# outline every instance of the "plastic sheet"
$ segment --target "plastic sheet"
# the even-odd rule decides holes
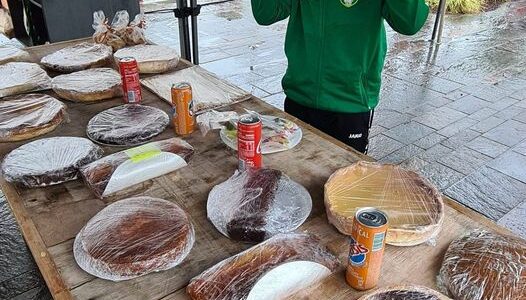
[[[167,114],[160,109],[144,105],[128,104],[114,107],[99,113],[90,120],[87,126],[87,134],[90,139],[101,144],[119,146],[136,146],[144,143],[163,132],[169,123],[169,118]]]
[[[38,64],[22,62],[12,62],[0,66],[0,78],[3,78],[0,82],[0,98],[13,95],[29,92],[49,89],[51,86],[51,79],[43,69]]]
[[[74,137],[52,137],[38,140],[25,144],[9,153],[5,158],[2,164],[2,171],[5,178],[8,182],[16,183],[29,187],[40,187],[53,185],[76,179],[78,175],[78,169],[82,166],[96,160],[101,157],[103,153],[102,149],[87,139]]]
[[[18,61],[19,62],[26,62],[30,60],[31,58],[28,52],[25,51],[14,46],[0,46],[0,65],[5,63]]]
[[[0,100],[0,142],[10,142],[28,139],[45,134],[53,130],[67,118],[66,113],[66,106],[58,100],[50,96],[43,94],[27,94],[23,95],[8,97]]]
[[[287,234],[280,234],[243,252],[222,261],[191,280],[186,291],[192,300],[267,299],[281,299],[300,290],[329,275],[339,267],[339,263],[337,259],[326,247],[322,246],[317,238],[309,234],[302,234],[291,233]],[[265,288],[270,284],[273,288]]]
[[[453,241],[446,252],[438,278],[438,285],[455,299],[462,300],[522,300],[526,299],[526,241],[518,238],[500,235],[480,230],[477,230]]]
[[[64,48],[46,56],[41,59],[41,64],[47,68],[54,71],[64,73],[69,73],[83,70],[91,68],[101,67],[111,65],[113,61],[112,57],[113,53],[112,48],[106,45],[89,43],[84,42],[79,44]]]
[[[171,84],[179,82],[186,82],[191,83],[194,103],[194,111],[198,113],[203,111],[228,105],[249,99],[250,95],[241,89],[223,80],[217,78],[216,76],[200,67],[192,67],[173,72],[141,79],[141,83],[160,97],[171,104]]]
[[[119,201],[109,205],[92,218],[77,235],[74,242],[73,251],[76,262],[85,271],[97,277],[109,280],[118,281],[135,278],[153,272],[163,271],[179,265],[189,253],[195,241],[195,233],[188,215],[180,207],[173,203],[165,200],[148,197],[137,197]]]
[[[105,157],[83,167],[80,171],[86,183],[97,197],[102,198],[137,184],[174,171],[185,166],[195,152],[191,145],[180,139],[175,138],[174,138],[151,143],[141,146],[116,153]]]
[[[396,286],[378,289],[364,295],[357,300],[452,300],[444,295],[427,287],[414,285],[404,285],[402,286]]]
[[[230,179],[214,187],[209,194],[207,205],[207,211],[208,217],[214,225],[222,234],[235,240],[256,243],[269,238],[279,233],[285,233],[295,230],[306,220],[312,210],[312,200],[307,190],[302,186],[291,179],[280,171],[269,169],[257,169],[234,174]]]
[[[127,57],[131,57],[135,58],[138,64],[140,74],[141,73],[153,74],[156,73],[162,73],[173,70],[176,68],[179,62],[179,57],[176,50],[169,47],[154,45],[138,45],[124,48],[117,51],[114,55],[117,62],[121,59]]]
[[[98,101],[122,96],[122,83],[120,75],[118,72],[110,68],[98,68],[96,69],[90,69],[57,76],[52,79],[52,88],[60,97],[68,100],[81,102],[94,101]]]
[[[226,128],[227,124],[231,122],[231,120],[238,119],[238,114],[234,111],[229,111],[223,112],[212,110],[201,114],[196,117],[196,121],[202,135],[206,136],[209,131],[219,129]]]
[[[350,235],[352,231],[352,221],[357,210],[364,207],[375,207],[385,212],[389,219],[389,226],[386,243],[398,246],[412,246],[426,242],[433,245],[441,228],[444,217],[444,206],[440,192],[426,180],[414,172],[405,170],[397,166],[372,163],[361,161],[346,168],[340,169],[331,176],[325,186],[325,204],[329,221],[343,234]]]

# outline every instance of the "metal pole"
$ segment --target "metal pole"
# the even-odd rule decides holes
[[[199,65],[199,56],[198,35],[197,15],[193,14],[191,17],[192,37],[192,50],[193,62],[195,65]],[[190,5],[193,10],[197,9],[197,0],[190,0]]]
[[[187,60],[191,60],[190,40],[189,33],[189,25],[187,17],[183,17],[179,18],[178,17],[180,42],[181,56],[182,57]],[[187,7],[187,0],[177,0],[177,8],[183,12]]]
[[[436,16],[436,18],[432,35],[432,39],[431,39],[434,43],[436,40],[439,44],[442,32],[443,21],[445,13],[446,5],[446,1],[448,0],[440,0],[439,5]]]

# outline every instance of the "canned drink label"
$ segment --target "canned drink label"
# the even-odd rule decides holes
[[[367,247],[363,245],[358,243],[355,239],[351,237],[350,240],[349,262],[351,265],[356,266],[361,266],[365,263],[368,252],[369,254],[369,249],[367,249]]]
[[[374,234],[372,250],[372,252],[374,252],[382,250],[384,247],[384,245],[385,233],[383,232],[379,233]]]

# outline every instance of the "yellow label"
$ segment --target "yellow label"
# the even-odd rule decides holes
[[[144,145],[129,149],[124,151],[126,155],[130,158],[132,162],[137,163],[156,156],[160,154],[162,152],[159,148],[152,144],[147,144],[145,145]]]

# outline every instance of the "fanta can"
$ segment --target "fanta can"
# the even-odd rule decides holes
[[[351,287],[358,290],[367,290],[376,286],[379,280],[384,249],[388,225],[387,215],[381,211],[375,208],[362,208],[357,211],[353,221],[347,270],[346,271],[346,280]]]

